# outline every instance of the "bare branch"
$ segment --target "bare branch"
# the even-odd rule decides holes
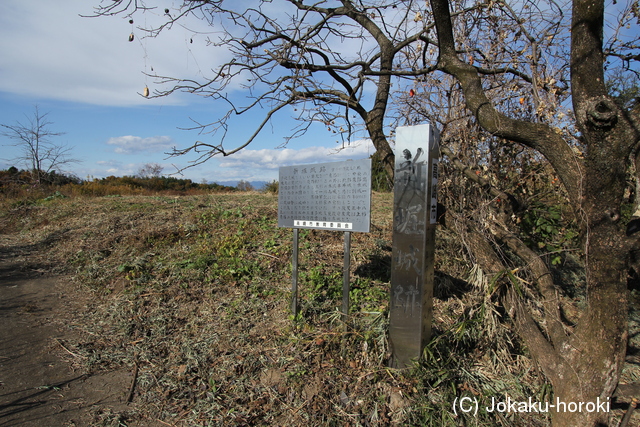
[[[0,135],[14,141],[11,145],[20,148],[21,154],[11,159],[5,160],[26,166],[31,171],[35,181],[39,181],[42,174],[46,174],[65,166],[79,161],[70,157],[71,148],[63,144],[54,143],[51,139],[65,134],[61,132],[55,132],[50,129],[52,122],[47,119],[49,113],[41,113],[36,105],[33,114],[26,117],[26,123],[18,122],[12,125],[0,124],[6,131],[0,132]]]
[[[565,342],[567,337],[564,328],[560,311],[560,291],[555,285],[550,271],[539,255],[528,247],[512,233],[507,230],[505,226],[494,223],[492,230],[493,234],[504,242],[525,261],[528,268],[532,271],[535,282],[542,297],[542,305],[544,306],[545,314],[544,319],[549,336],[554,348],[561,349]]]
[[[491,101],[487,96],[480,77],[475,67],[459,59],[456,51],[448,4],[447,0],[431,0],[432,6],[437,24],[438,38],[440,42],[440,50],[438,63],[441,70],[456,77],[460,83],[465,96],[466,105],[477,118],[481,126],[493,135],[524,144],[538,151],[546,157],[557,171],[568,192],[570,197],[574,198],[575,206],[580,206],[580,194],[582,193],[581,162],[562,136],[551,127],[545,124],[512,119],[496,110]]]

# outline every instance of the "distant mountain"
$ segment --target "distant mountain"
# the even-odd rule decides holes
[[[255,190],[261,190],[269,183],[266,181],[249,181],[249,182]],[[233,187],[237,187],[239,181],[213,181],[212,183],[214,182],[219,185],[229,186]]]

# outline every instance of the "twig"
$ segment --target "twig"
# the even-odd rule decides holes
[[[277,260],[278,259],[277,257],[270,254],[269,254],[262,252],[256,251],[256,253],[262,255],[270,257]]]
[[[391,378],[391,379],[395,381],[396,379],[391,372],[390,369],[386,368],[388,369],[384,369],[386,372]]]
[[[621,427],[626,427],[628,424],[631,418],[631,416],[639,401],[635,398],[633,398],[630,404],[628,409],[625,414],[620,423],[618,426]]]
[[[138,297],[140,298],[149,296],[154,295],[162,295],[162,293],[160,292],[146,292],[148,293],[140,294]]]
[[[68,348],[64,346],[58,338],[55,338],[56,342],[67,352],[71,355],[78,358],[82,358],[84,359],[87,357],[82,356],[72,352]]]
[[[359,377],[358,378],[356,382],[360,382],[361,381],[365,378],[371,375],[373,375],[380,372],[389,371],[385,368],[381,369],[378,369],[367,372]],[[391,377],[394,379],[396,378]]]
[[[132,382],[129,391],[128,396],[126,400],[126,403],[131,403],[134,393],[138,375],[139,365],[138,367],[137,357],[134,357],[134,370]]]

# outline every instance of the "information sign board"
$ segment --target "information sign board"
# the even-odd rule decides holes
[[[278,227],[321,229],[353,232],[369,232],[370,226],[371,194],[371,159],[312,164],[283,167],[279,168],[279,188]]]

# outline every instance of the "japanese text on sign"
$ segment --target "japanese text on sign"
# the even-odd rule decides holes
[[[287,227],[323,229],[368,232],[370,223],[371,171],[371,159],[282,167],[279,171],[279,193],[278,226]]]

